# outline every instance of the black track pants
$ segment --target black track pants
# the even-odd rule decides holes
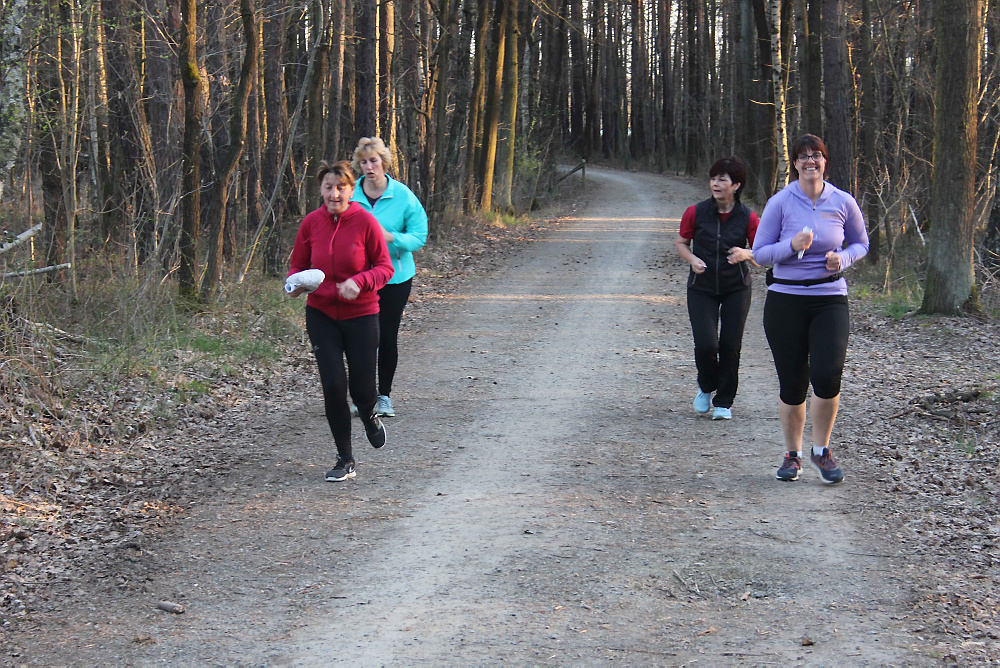
[[[750,287],[723,295],[716,295],[690,288],[687,292],[687,302],[694,340],[698,384],[703,392],[716,392],[713,403],[716,407],[731,408],[738,389],[738,375],[743,334],[752,296]]]
[[[390,396],[394,377],[398,362],[398,334],[402,316],[412,288],[412,278],[402,283],[396,284],[388,284],[379,290],[379,315],[380,331],[378,361],[378,391],[380,395]]]

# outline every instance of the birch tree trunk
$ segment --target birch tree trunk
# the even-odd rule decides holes
[[[781,47],[781,0],[768,0],[768,12],[770,35],[772,82],[774,94],[775,141],[777,164],[777,172],[780,186],[788,185],[789,177],[789,165],[785,108],[786,91],[784,83]]]

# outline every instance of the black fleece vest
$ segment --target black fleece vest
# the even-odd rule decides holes
[[[750,209],[738,201],[725,222],[721,220],[715,200],[710,198],[695,205],[695,234],[691,244],[691,251],[706,263],[706,271],[700,275],[690,271],[688,287],[718,295],[746,288],[750,285],[752,280],[746,261],[731,265],[728,261],[728,249],[734,246],[742,248],[746,246],[747,233],[751,214]]]

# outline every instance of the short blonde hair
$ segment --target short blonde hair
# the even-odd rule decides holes
[[[390,152],[381,138],[377,137],[362,137],[359,141],[352,158],[351,165],[356,172],[361,172],[360,165],[360,161],[365,157],[372,153],[377,154],[380,158],[387,173],[391,170],[392,161],[392,157]]]

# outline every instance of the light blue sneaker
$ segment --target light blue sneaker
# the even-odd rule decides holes
[[[376,415],[384,417],[393,417],[395,415],[390,397],[385,395],[377,395]]]
[[[723,407],[715,407],[712,417],[713,420],[730,420],[732,417],[731,409]]]
[[[708,413],[711,408],[711,393],[707,393],[700,390],[699,391],[693,402],[694,408],[698,413]]]

